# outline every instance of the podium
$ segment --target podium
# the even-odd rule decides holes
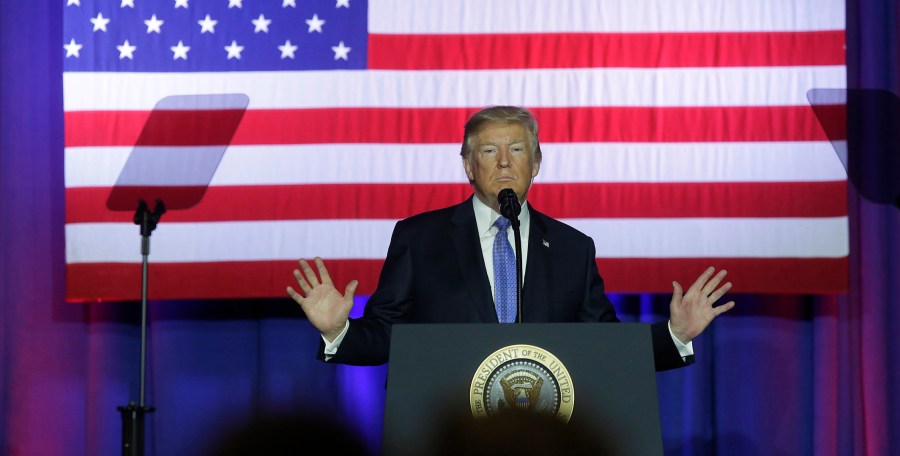
[[[650,325],[641,323],[547,323],[491,324],[395,324],[392,329],[382,448],[384,456],[425,454],[438,443],[441,429],[452,417],[475,417],[492,417],[511,407],[555,415],[561,420],[605,439],[604,446],[617,455],[663,455],[663,450]]]

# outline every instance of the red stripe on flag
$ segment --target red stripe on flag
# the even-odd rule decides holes
[[[529,195],[529,201],[539,210],[557,218],[670,218],[685,217],[708,218],[735,217],[833,217],[846,215],[846,181],[823,182],[695,183],[591,183],[535,184]],[[468,184],[374,184],[340,185],[318,184],[314,185],[235,186],[211,186],[199,204],[189,210],[172,210],[163,215],[166,222],[339,219],[400,219],[425,211],[450,206],[467,198],[473,192]],[[67,188],[66,223],[129,222],[134,212],[118,212],[107,209],[108,187]]]
[[[810,106],[770,106],[742,107],[619,107],[533,108],[534,113],[541,125],[541,142],[729,142],[752,141],[828,141]],[[267,144],[376,143],[460,143],[461,139],[459,131],[446,125],[463,125],[475,109],[463,108],[343,108],[337,109],[269,110],[248,110],[232,140],[233,145]],[[98,146],[130,146],[135,144],[150,113],[145,111],[78,111],[65,113],[67,147]],[[193,144],[197,141],[190,130],[179,129],[166,138],[173,145]]]
[[[598,259],[597,264],[609,292],[620,293],[639,293],[643,292],[672,293],[672,280],[678,281],[686,290],[706,268],[711,266],[728,271],[727,281],[731,281],[735,286],[728,293],[816,294],[845,293],[849,288],[848,257],[835,258],[703,258],[656,259],[650,258]]]
[[[222,110],[202,109],[200,110],[153,110],[142,129],[137,145],[144,146],[199,146],[226,145],[230,144],[235,131],[241,120],[245,110],[221,109]]]
[[[192,208],[202,199],[208,187],[199,185],[187,186],[120,185],[112,188],[104,188],[101,192],[108,196],[103,204],[110,211],[126,211],[132,214],[141,200],[147,203],[149,210],[153,211],[158,200],[163,202],[167,210],[183,210]]]
[[[759,293],[844,293],[848,288],[847,257],[833,259],[765,258],[740,259],[718,258],[688,259],[601,259],[597,261],[609,293],[672,293],[672,280],[678,280],[686,289],[708,265],[728,270],[728,280],[736,284],[730,293],[754,292]],[[196,299],[267,298],[283,296],[287,305],[291,305],[284,288],[292,283],[291,271],[298,266],[295,260],[280,261],[191,263],[151,263],[149,270],[149,299]],[[67,301],[104,300],[139,300],[141,289],[141,264],[67,264]],[[339,289],[354,278],[361,282],[357,294],[367,295],[374,291],[383,262],[379,260],[325,260],[330,274]]]
[[[649,33],[553,33],[531,34],[468,34],[403,35],[369,34],[368,69],[438,70],[622,67],[633,68],[795,66],[845,65],[845,34],[843,30],[791,32]]]
[[[845,216],[847,212],[846,194],[846,181],[828,181],[824,182],[732,182],[670,183],[592,183],[536,184],[529,193],[529,200],[537,208],[556,218],[711,218],[826,217]]]

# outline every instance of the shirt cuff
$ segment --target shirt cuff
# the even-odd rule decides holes
[[[683,359],[690,356],[694,356],[692,341],[687,343],[688,344],[683,344],[674,334],[671,327],[671,321],[668,322],[668,327],[670,335],[679,353]]]
[[[325,344],[324,353],[325,361],[327,361],[336,354],[338,349],[348,330],[349,326],[349,320],[345,322],[345,326],[341,332],[334,340],[330,342],[322,335],[322,338]]]

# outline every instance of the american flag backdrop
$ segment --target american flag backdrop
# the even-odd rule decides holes
[[[130,212],[108,210],[107,199],[157,102],[172,95],[243,94],[250,101],[201,202],[191,209],[166,212],[151,239],[149,290],[152,299],[282,297],[298,258],[324,257],[339,288],[355,277],[363,294],[373,291],[395,221],[412,214],[455,204],[471,194],[458,153],[465,121],[476,109],[508,103],[532,109],[539,122],[544,161],[528,199],[534,207],[587,233],[596,242],[599,268],[610,292],[670,292],[672,280],[692,281],[708,264],[728,269],[737,292],[786,293],[833,293],[846,291],[849,248],[845,174],[805,97],[810,88],[846,88],[843,0],[490,0],[61,0],[66,13],[61,48],[64,70],[67,300],[139,299],[141,278],[140,234]],[[215,122],[155,133],[154,144],[175,147],[203,147],[204,129],[217,129]]]

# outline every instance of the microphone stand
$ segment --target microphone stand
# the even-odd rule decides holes
[[[148,293],[148,259],[150,248],[150,236],[162,215],[166,212],[165,206],[162,200],[157,198],[153,212],[150,212],[145,201],[141,198],[134,217],[134,223],[140,225],[142,262],[142,284],[140,370],[140,391],[139,402],[130,401],[128,405],[117,407],[122,417],[122,456],[142,456],[144,452],[144,415],[155,411],[154,407],[145,406],[147,309]]]
[[[516,294],[517,300],[517,314],[516,319],[517,323],[522,323],[522,317],[523,304],[522,293],[523,278],[522,263],[522,253],[520,229],[518,217],[516,215],[511,221],[514,233],[516,260],[517,286]]]

